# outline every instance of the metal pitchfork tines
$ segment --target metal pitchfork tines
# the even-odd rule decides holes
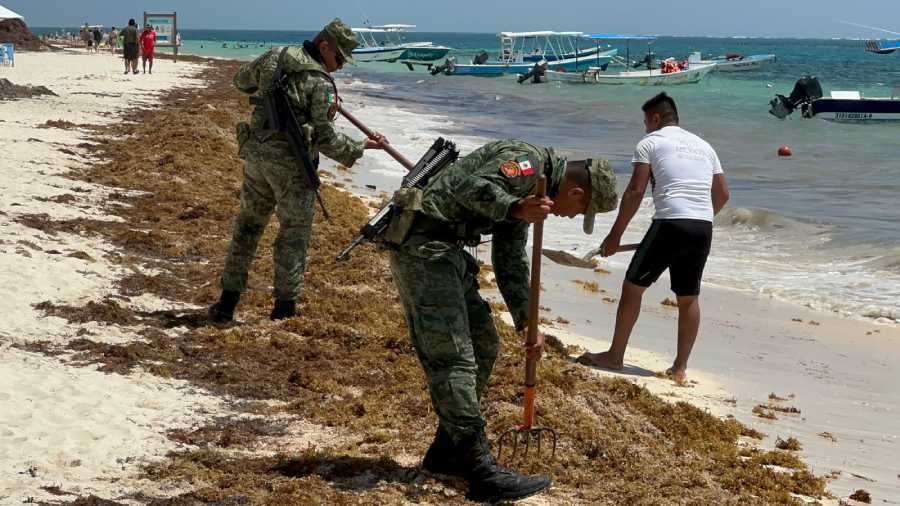
[[[504,447],[512,446],[510,460],[514,460],[519,452],[519,448],[524,443],[523,458],[527,457],[534,439],[536,446],[536,457],[540,457],[542,441],[548,435],[552,442],[552,453],[550,459],[555,458],[557,443],[557,434],[553,429],[534,426],[537,373],[538,359],[527,358],[525,370],[525,390],[523,406],[523,423],[517,427],[506,431],[499,438],[497,460],[503,460]],[[543,221],[539,221],[534,224],[529,305],[529,322],[527,330],[527,345],[533,345],[537,340],[539,317],[540,277],[541,265],[543,229]],[[537,183],[535,196],[544,197],[546,193],[546,177],[541,175]]]

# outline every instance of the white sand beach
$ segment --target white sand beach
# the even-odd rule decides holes
[[[0,166],[5,177],[0,182],[0,313],[4,314],[0,329],[0,504],[54,498],[39,487],[61,486],[67,492],[113,497],[135,490],[133,474],[143,460],[161,456],[176,446],[164,436],[166,431],[178,427],[191,427],[221,410],[221,401],[178,382],[143,374],[123,376],[62,364],[59,360],[11,347],[37,341],[61,341],[75,337],[64,319],[44,316],[32,306],[43,301],[72,304],[115,291],[112,284],[124,273],[103,258],[112,247],[89,238],[68,234],[49,235],[14,222],[21,215],[44,213],[55,219],[83,217],[104,218],[98,206],[112,190],[61,177],[68,169],[92,162],[80,144],[90,141],[82,129],[41,128],[46,122],[61,120],[77,124],[100,125],[117,121],[129,108],[154,105],[156,94],[174,86],[198,86],[202,83],[190,77],[201,67],[188,63],[160,62],[155,75],[123,75],[121,58],[67,51],[63,52],[20,53],[14,68],[0,68],[0,76],[20,85],[44,85],[59,96],[0,102]],[[127,329],[92,325],[93,338],[115,342],[139,338]],[[53,196],[76,195],[76,200],[53,202]],[[148,308],[159,307],[164,302],[144,299]]]

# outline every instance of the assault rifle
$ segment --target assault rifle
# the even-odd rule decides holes
[[[402,181],[401,188],[423,188],[430,178],[457,159],[459,154],[455,144],[442,138],[438,138],[429,149],[415,165],[411,167],[407,166],[409,171]],[[349,245],[337,255],[336,260],[343,261],[348,259],[353,249],[364,241],[378,241],[390,223],[394,213],[394,203],[388,203],[377,212],[361,229]],[[357,125],[358,121],[354,118],[350,121]],[[342,108],[341,112],[348,115]]]

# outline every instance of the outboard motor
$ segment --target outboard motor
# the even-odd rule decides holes
[[[796,83],[789,97],[778,94],[775,98],[770,101],[770,108],[769,112],[780,119],[784,119],[792,113],[796,108],[800,107],[804,117],[810,117],[809,110],[809,105],[816,99],[822,98],[823,94],[821,86],[817,78],[813,76],[803,76]]]
[[[481,65],[485,63],[489,60],[489,54],[485,51],[483,51],[477,55],[473,58],[472,64],[475,65]]]
[[[430,74],[433,76],[443,73],[449,75],[453,74],[455,67],[456,62],[456,58],[448,58],[443,65],[439,65],[434,67],[430,70]]]
[[[532,83],[537,84],[546,82],[545,74],[548,67],[548,62],[545,60],[541,60],[540,62],[536,63],[530,71],[518,77],[518,83],[521,84],[530,79],[532,79]]]
[[[645,66],[649,69],[652,68],[652,63],[654,59],[654,53],[647,53],[642,60],[633,62],[631,66],[632,68],[637,69]]]

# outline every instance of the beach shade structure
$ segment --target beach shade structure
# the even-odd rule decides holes
[[[0,5],[0,21],[11,19],[16,19],[24,21],[24,17],[10,10],[2,5]]]
[[[497,460],[503,460],[504,448],[510,447],[510,460],[515,460],[520,447],[524,446],[522,457],[527,458],[534,440],[536,451],[532,457],[540,459],[542,442],[545,437],[549,437],[552,448],[550,459],[555,457],[558,437],[553,429],[535,425],[535,409],[538,359],[526,358],[525,369],[525,389],[523,403],[523,423],[503,433],[499,438]],[[531,261],[531,282],[529,298],[529,320],[527,330],[526,344],[530,346],[536,344],[539,321],[540,280],[543,236],[543,221],[534,222],[533,237],[533,247]],[[547,177],[541,174],[534,195],[539,198],[546,196]]]

